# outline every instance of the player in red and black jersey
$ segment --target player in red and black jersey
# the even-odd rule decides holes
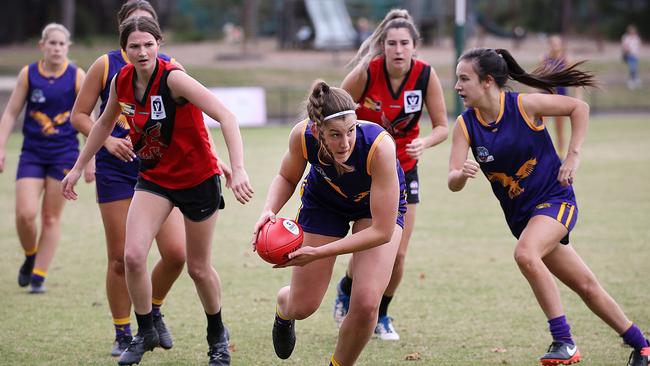
[[[227,145],[232,169],[230,185],[238,201],[246,204],[252,197],[253,191],[244,167],[242,141],[235,116],[207,89],[176,66],[158,58],[158,51],[162,37],[158,24],[149,17],[137,17],[125,21],[120,27],[120,44],[130,61],[112,81],[109,99],[103,114],[94,125],[87,142],[75,165],[63,182],[63,195],[69,199],[77,199],[73,188],[80,175],[80,169],[97,151],[109,136],[120,113],[124,116],[129,124],[131,140],[141,162],[138,180],[127,218],[125,261],[127,284],[136,315],[139,331],[119,360],[120,365],[139,363],[145,351],[153,349],[159,343],[159,336],[153,322],[151,303],[151,282],[146,269],[147,256],[154,237],[174,206],[179,207],[184,217],[188,271],[194,282],[207,317],[210,365],[229,365],[228,332],[221,320],[220,280],[211,263],[211,245],[217,210],[222,202],[217,159],[211,150],[209,135],[203,120],[202,111],[221,123],[221,129]]]
[[[401,280],[404,269],[404,260],[414,225],[416,206],[419,201],[419,184],[417,162],[425,149],[435,146],[446,139],[448,132],[446,110],[440,81],[432,67],[422,60],[415,58],[415,52],[420,36],[407,10],[391,10],[370,37],[363,43],[351,64],[355,66],[342,83],[342,88],[348,91],[359,105],[356,111],[358,119],[374,122],[384,127],[395,139],[398,159],[405,173],[407,193],[407,212],[399,251],[394,264],[391,280],[381,300],[378,322],[375,332],[382,340],[398,340],[399,336],[392,325],[392,318],[387,315],[387,308]],[[349,275],[353,271],[348,267],[347,274],[340,280],[334,311],[335,320],[339,323],[347,313],[352,283],[352,279]],[[424,107],[426,107],[433,127],[431,133],[423,137],[419,137],[420,127],[419,123]],[[355,261],[351,261],[349,267],[353,266]]]

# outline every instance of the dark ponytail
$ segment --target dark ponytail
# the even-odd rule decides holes
[[[521,67],[507,50],[503,49],[496,49],[476,48],[466,51],[458,60],[468,60],[473,61],[474,68],[482,82],[489,74],[494,78],[497,85],[501,88],[505,87],[507,80],[512,79],[526,85],[539,89],[545,90],[551,93],[555,93],[555,87],[574,87],[587,86],[596,87],[596,80],[592,73],[582,71],[576,68],[586,61],[577,62],[568,66],[558,65],[541,65],[532,72],[528,73]]]
[[[326,123],[324,117],[346,110],[354,110],[356,105],[351,96],[343,89],[330,87],[327,83],[321,80],[316,80],[307,101],[307,108],[308,116],[312,123],[316,124],[316,128],[319,130],[318,136],[320,144],[318,154],[319,160],[326,164],[333,165],[339,175],[354,171],[354,167],[338,162],[334,159],[332,154],[328,149],[325,143],[323,130]]]

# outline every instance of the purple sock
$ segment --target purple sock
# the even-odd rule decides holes
[[[632,324],[632,326],[624,333],[621,336],[626,344],[636,349],[640,349],[648,346],[648,342],[642,332],[637,326],[636,324]]]
[[[564,315],[548,320],[549,326],[550,331],[554,341],[565,342],[573,345],[575,344],[572,338],[569,324],[566,321],[566,317]]]

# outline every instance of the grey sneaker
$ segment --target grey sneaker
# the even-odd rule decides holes
[[[639,349],[634,349],[630,355],[627,366],[646,366],[650,365],[650,346]]]
[[[134,337],[129,345],[119,358],[118,365],[128,365],[139,364],[145,351],[153,351],[154,348],[159,345],[159,337],[155,328],[153,328],[145,332],[140,332]]]
[[[129,334],[125,334],[123,335],[117,336],[113,344],[113,347],[111,351],[111,356],[116,357],[120,356],[126,349],[128,347],[132,340],[133,336]]]
[[[45,293],[46,289],[44,283],[44,281],[31,281],[30,286],[31,286],[29,292],[31,294],[41,294]]]
[[[283,320],[276,314],[272,332],[272,336],[275,353],[281,359],[286,359],[290,357],[294,349],[296,341],[295,328],[295,320]]]
[[[231,362],[230,352],[228,348],[229,344],[229,333],[228,329],[224,326],[224,331],[222,335],[218,341],[211,343],[208,338],[209,350],[207,354],[209,358],[208,366],[229,366]]]
[[[549,347],[547,353],[540,358],[540,363],[545,366],[560,365],[567,365],[577,363],[581,361],[581,355],[576,345],[564,342],[554,341]]]
[[[391,341],[396,341],[400,339],[399,334],[395,330],[392,323],[393,318],[386,316],[378,318],[378,322],[373,333],[377,336],[382,340]]]
[[[167,350],[173,348],[173,340],[171,334],[166,326],[163,319],[164,315],[153,316],[153,322],[159,336],[159,344],[162,348]]]

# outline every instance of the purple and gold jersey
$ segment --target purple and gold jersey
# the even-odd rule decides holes
[[[60,73],[50,76],[45,76],[41,61],[26,66],[26,77],[28,85],[28,93],[23,127],[22,131],[24,136],[22,151],[52,160],[65,156],[67,161],[73,155],[75,160],[78,153],[78,145],[77,132],[70,122],[70,115],[76,96],[77,66],[66,62]]]
[[[301,187],[301,194],[302,204],[298,216],[298,221],[305,231],[323,235],[342,237],[347,233],[349,222],[364,218],[370,218],[370,190],[372,179],[369,165],[375,150],[381,140],[391,136],[380,126],[372,122],[359,121],[356,127],[356,140],[353,152],[345,163],[350,166],[354,167],[354,171],[338,175],[334,166],[322,163],[318,157],[318,152],[320,144],[318,138],[313,136],[311,130],[306,122],[302,143],[303,156],[310,163],[311,167]],[[398,214],[397,223],[403,227],[403,216],[406,210],[404,174],[397,159],[396,166],[400,187],[400,200],[394,204],[398,207]],[[341,221],[340,225],[327,225],[334,219]]]
[[[521,95],[513,92],[502,92],[500,97],[501,109],[496,121],[489,123],[483,119],[478,108],[467,109],[457,120],[464,133],[473,154],[481,169],[491,183],[492,189],[502,208],[507,222],[513,234],[518,238],[528,221],[533,215],[540,214],[557,217],[557,221],[565,224],[569,230],[575,223],[577,212],[574,193],[571,186],[564,187],[558,182],[557,178],[561,162],[552,143],[551,139],[543,124],[538,124],[526,114],[521,105]],[[551,206],[558,207],[557,213],[552,215],[544,212]]]

